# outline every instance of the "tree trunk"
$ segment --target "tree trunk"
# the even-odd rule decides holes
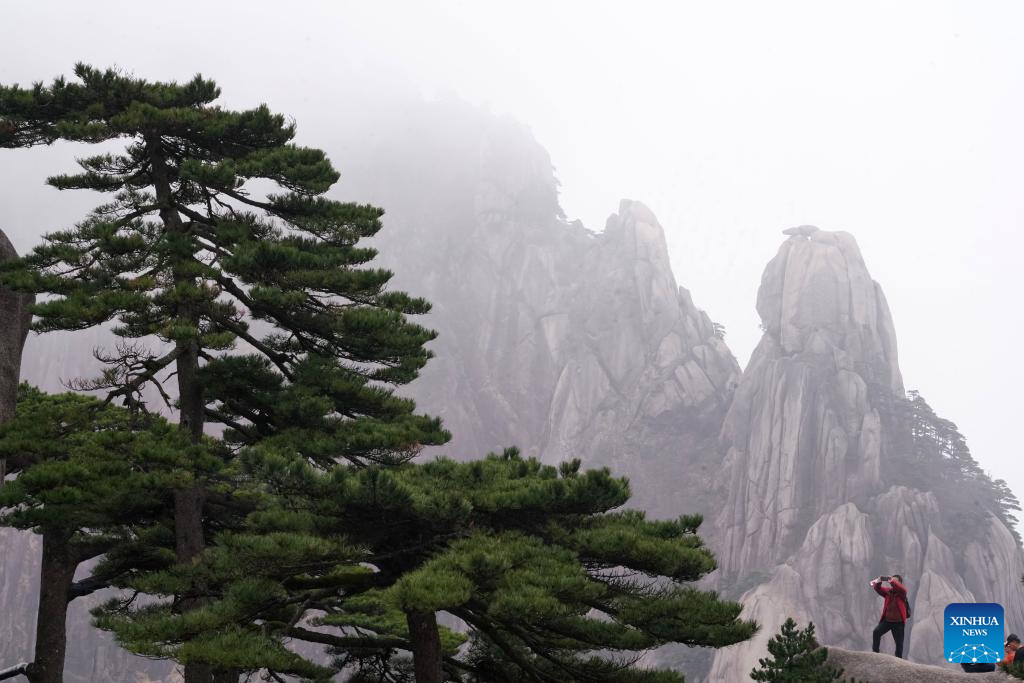
[[[439,632],[435,614],[431,612],[406,612],[407,621],[413,648],[413,655],[415,679],[417,683],[442,683],[443,679],[442,666],[443,657]]]
[[[40,578],[40,590],[37,620],[34,661],[30,666],[27,676],[32,683],[62,683],[66,645],[66,622],[69,592],[77,566],[68,546],[68,539],[63,535],[44,530],[42,535],[43,545]]]
[[[177,374],[179,390],[179,419],[181,428],[188,432],[193,443],[198,443],[202,439],[204,407],[201,387],[197,382],[198,362],[198,354],[195,342],[179,342],[179,346],[184,346],[177,360]],[[203,550],[204,542],[202,510],[205,498],[203,488],[198,482],[188,488],[175,491],[175,528],[177,561],[188,564]]]
[[[192,443],[199,443],[203,435],[205,408],[202,388],[197,379],[199,368],[199,348],[196,339],[176,341],[179,352],[176,362],[177,380],[179,395],[179,424],[190,436]],[[174,492],[176,557],[179,563],[189,564],[204,548],[203,517],[204,490],[201,483],[197,482],[188,487]],[[162,221],[169,231],[184,235],[187,229],[173,203],[172,191],[166,157],[159,138],[148,138],[146,142],[149,148],[151,164],[151,175]],[[191,663],[184,666],[184,683],[211,683],[213,679],[212,667],[201,663]],[[194,279],[180,265],[189,266],[187,254],[180,257],[184,263],[172,265],[172,278],[175,284],[188,282]],[[198,314],[186,303],[180,303],[176,312],[179,319],[199,327]],[[202,603],[202,598],[182,599],[181,606],[183,610],[193,609]]]
[[[174,491],[176,558],[180,564],[189,564],[201,553],[204,547],[203,509],[205,494],[202,484],[197,481],[188,488]],[[181,428],[189,432],[193,443],[197,443],[202,439],[204,408],[201,388],[196,380],[198,368],[198,356],[195,342],[179,342],[187,347],[177,359],[177,371],[179,390],[179,408]],[[184,683],[210,683],[214,680],[212,667],[204,663],[193,662],[184,666]],[[200,596],[180,600],[181,609],[186,611],[200,606],[203,600]],[[203,585],[195,585],[194,589],[201,593]]]

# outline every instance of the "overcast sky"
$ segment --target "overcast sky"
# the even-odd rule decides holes
[[[66,73],[78,59],[101,67],[116,64],[152,79],[184,79],[199,71],[218,80],[230,105],[247,107],[261,100],[297,118],[301,131],[330,131],[333,107],[359,106],[345,96],[351,80],[403,81],[429,95],[446,90],[528,124],[556,164],[566,215],[598,230],[623,196],[646,202],[665,226],[676,277],[727,331],[727,342],[744,365],[760,334],[753,304],[762,269],[780,245],[782,228],[808,223],[855,234],[872,274],[887,294],[896,324],[906,387],[920,389],[940,414],[958,423],[982,466],[1024,495],[1024,470],[1019,447],[1024,370],[1021,363],[1024,190],[1024,4],[1017,2],[649,2],[227,2],[35,2],[6,2],[0,28],[0,83],[27,82]],[[0,214],[22,250],[35,242],[17,227],[37,225],[41,207],[17,201],[68,155],[60,150],[33,150],[0,156]],[[94,201],[62,194],[58,201],[89,207]]]

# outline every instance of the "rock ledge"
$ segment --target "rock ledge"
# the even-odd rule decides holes
[[[828,646],[828,664],[843,668],[843,678],[874,683],[964,683],[983,683],[987,681],[1010,681],[1019,680],[999,671],[985,674],[969,674],[929,665],[917,664],[885,654],[848,650],[843,648]]]

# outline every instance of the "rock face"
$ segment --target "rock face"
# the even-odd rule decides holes
[[[948,602],[997,601],[1004,605],[1008,624],[1024,624],[1024,606],[1015,595],[1024,566],[1019,546],[1006,524],[993,513],[980,518],[971,542],[952,532],[951,501],[900,483],[895,473],[909,456],[910,426],[896,410],[905,399],[897,358],[894,327],[881,288],[871,279],[852,236],[802,227],[793,230],[765,271],[756,304],[765,332],[737,389],[722,430],[728,503],[717,520],[714,544],[721,564],[718,585],[742,599],[746,615],[762,623],[762,631],[752,642],[722,650],[716,656],[709,681],[743,682],[765,652],[765,645],[787,616],[815,623],[822,642],[862,650],[870,649],[871,630],[879,618],[881,601],[866,585],[872,576],[901,572],[910,584],[913,609],[905,646],[910,659],[931,663],[942,662],[942,612]]]
[[[440,415],[455,438],[441,450],[463,460],[512,445],[549,462],[580,456],[589,465],[608,465],[632,478],[639,503],[657,513],[679,514],[679,500],[690,500],[682,509],[700,509],[712,463],[700,461],[715,439],[739,373],[738,365],[710,319],[676,282],[669,263],[663,230],[648,207],[625,199],[599,234],[562,218],[550,158],[524,127],[462,105],[442,101],[420,120],[438,124],[428,132],[420,127],[373,150],[373,172],[352,157],[353,195],[386,206],[385,227],[378,240],[383,260],[396,274],[396,286],[429,298],[435,308],[425,321],[441,334],[432,347],[436,356],[408,391],[425,411]],[[359,178],[388,177],[386,186],[360,185]],[[436,172],[437,158],[444,158],[444,170]],[[429,153],[407,152],[427,145]]]
[[[809,237],[799,234],[788,239],[765,270],[756,305],[765,333],[746,370],[723,427],[730,482],[720,560],[725,572],[742,573],[778,563],[798,549],[810,522],[835,509],[836,501],[865,500],[880,489],[881,424],[879,395],[902,395],[903,388],[896,360],[896,341],[888,307],[880,288],[870,279],[853,238],[849,234],[814,231]],[[853,522],[848,514],[834,523],[847,526]]]
[[[739,369],[707,315],[695,307],[688,292],[677,286],[670,270],[663,233],[652,213],[641,204],[624,200],[601,234],[591,234],[578,225],[553,224],[544,234],[529,234],[511,217],[482,217],[470,242],[483,253],[469,253],[463,263],[438,274],[439,292],[423,292],[439,304],[431,323],[442,333],[435,347],[438,358],[412,392],[425,410],[440,412],[456,440],[444,449],[465,459],[512,443],[548,462],[581,456],[590,465],[607,464],[636,478],[647,479],[638,466],[654,469],[654,445],[642,437],[660,428],[677,427],[659,466],[669,468],[684,446],[712,435]]]

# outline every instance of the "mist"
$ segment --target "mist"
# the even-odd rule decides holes
[[[217,81],[223,92],[219,105],[241,109],[264,103],[298,122],[297,143],[323,148],[342,175],[330,197],[380,203],[386,211],[381,256],[405,291],[456,292],[432,268],[399,250],[409,234],[421,240],[445,230],[440,210],[470,216],[454,190],[477,187],[475,164],[493,149],[497,175],[533,190],[509,224],[569,236],[564,259],[558,239],[536,238],[565,278],[578,276],[595,300],[616,295],[593,273],[617,270],[615,235],[658,225],[670,268],[653,276],[667,293],[682,285],[693,298],[677,321],[655,305],[648,312],[673,330],[699,329],[691,344],[704,347],[713,320],[725,334],[708,375],[721,402],[687,423],[696,435],[681,450],[704,453],[722,432],[738,443],[757,431],[727,422],[732,390],[769,362],[761,346],[766,328],[756,306],[759,288],[789,297],[782,273],[800,258],[781,230],[804,225],[852,234],[855,244],[836,237],[856,296],[866,291],[873,316],[860,327],[883,339],[894,328],[899,355],[879,341],[877,353],[902,380],[888,388],[919,390],[937,414],[956,423],[980,468],[1024,496],[1024,470],[1018,466],[1018,394],[1024,382],[1018,347],[1024,331],[1024,191],[1024,50],[1019,39],[1024,7],[1013,2],[869,2],[846,6],[814,2],[633,3],[593,2],[311,2],[292,5],[261,1],[153,5],[108,1],[19,3],[6,8],[0,31],[0,83],[26,85],[68,73],[76,62],[121,69],[153,81],[185,81],[198,72]],[[20,252],[30,250],[46,232],[70,227],[99,201],[85,192],[60,192],[44,185],[46,177],[71,169],[85,146],[58,145],[0,153],[0,225]],[[476,433],[465,411],[444,414],[465,386],[441,387],[462,341],[443,346],[457,304],[435,301],[439,356],[411,395],[457,427],[451,450],[466,459],[512,443],[530,420]],[[656,488],[660,474],[687,475],[673,458],[681,434],[659,423],[628,438],[671,453],[652,476],[630,469],[634,442],[594,447],[594,464],[624,468],[634,481],[654,487],[637,505],[668,517],[676,511]],[[535,420],[548,431],[524,449],[548,461],[577,456],[561,447],[590,444],[567,437],[548,414]],[[721,521],[722,574],[743,574],[757,564],[725,549],[743,524]],[[686,464],[724,471],[722,452]],[[848,498],[860,506],[888,504],[866,490]],[[601,234],[613,231],[591,252],[582,232]],[[558,375],[536,380],[557,396]],[[704,660],[697,669],[710,676],[727,674]],[[710,520],[715,504],[698,497],[695,503]],[[884,296],[858,287],[859,280],[876,281]],[[548,173],[558,204],[548,206]],[[31,372],[41,372],[47,361],[36,355]],[[765,556],[766,567],[786,559]]]
[[[1016,30],[1024,11],[1017,3],[868,3],[841,9],[812,2],[623,7],[612,3],[335,3],[307,3],[294,9],[268,2],[185,3],[157,18],[130,3],[65,4],[40,2],[9,7],[0,45],[0,78],[25,84],[67,72],[76,61],[128,69],[148,78],[183,80],[200,71],[221,83],[226,107],[265,102],[297,119],[300,142],[327,146],[346,183],[346,150],[337,140],[372,137],[376,112],[398,117],[407,97],[453,95],[528,125],[553,159],[565,214],[598,231],[623,196],[647,202],[665,227],[674,271],[727,333],[728,343],[743,364],[760,335],[752,302],[763,262],[774,253],[780,229],[804,223],[855,234],[885,290],[899,327],[902,364],[908,382],[961,427],[981,464],[995,476],[1024,491],[1012,429],[1024,369],[1014,360],[1024,327],[1021,263],[1024,169],[1024,93],[1014,86],[1024,72],[1024,57]],[[64,150],[9,153],[0,169],[9,196],[47,197],[45,203],[3,202],[0,221],[20,249],[31,247],[42,232],[64,226],[93,201],[40,187],[45,176],[69,165]],[[40,36],[28,26],[44,27],[46,49],[40,49]]]

